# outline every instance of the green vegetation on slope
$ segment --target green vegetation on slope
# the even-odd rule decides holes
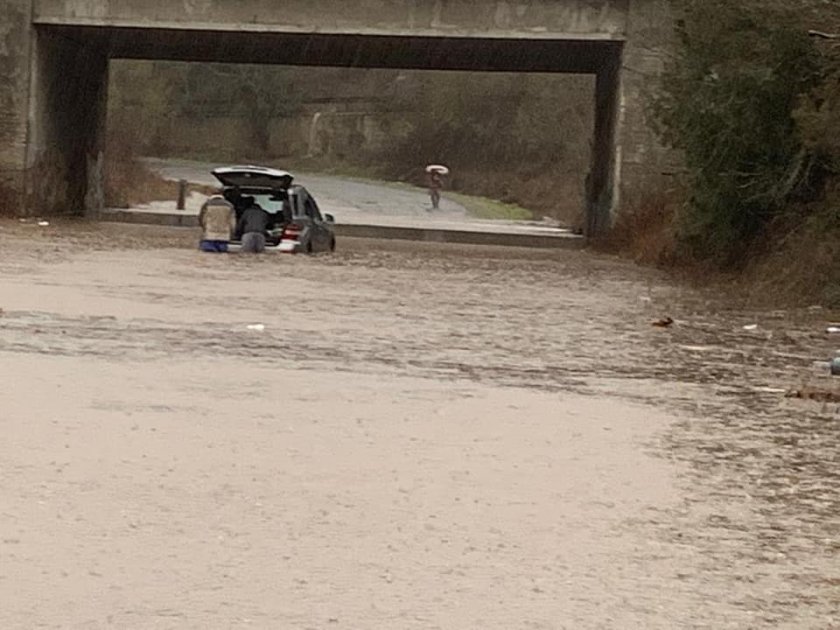
[[[653,107],[664,140],[684,155],[689,202],[678,218],[675,234],[688,253],[698,258],[716,260],[724,267],[741,262],[751,242],[794,201],[815,196],[817,155],[804,145],[794,114],[802,99],[819,84],[819,59],[810,39],[788,10],[729,0],[680,0],[678,4],[684,17],[677,27],[677,50],[662,78],[662,90]]]
[[[835,41],[808,37],[809,29],[840,31],[840,6],[815,0],[674,0],[676,49],[662,76],[660,93],[652,103],[653,118],[662,139],[682,156],[685,169],[673,186],[624,202],[634,210],[621,216],[611,244],[641,260],[672,266],[688,266],[701,271],[739,271],[746,292],[759,301],[795,301],[840,306],[840,169],[840,48]]]
[[[533,212],[514,204],[508,204],[492,199],[448,192],[443,195],[463,206],[471,216],[482,219],[495,220],[506,220],[521,221],[534,219]]]

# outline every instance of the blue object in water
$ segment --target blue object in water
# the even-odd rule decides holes
[[[201,240],[199,246],[200,251],[210,253],[228,253],[228,241],[212,240]]]
[[[830,361],[831,374],[835,376],[840,376],[840,358],[835,358]]]

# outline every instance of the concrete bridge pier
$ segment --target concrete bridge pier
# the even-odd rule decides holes
[[[0,7],[0,212],[20,216],[45,216],[59,214],[79,214],[80,210],[100,208],[104,203],[102,174],[107,86],[108,52],[101,38],[90,41],[32,28],[32,0],[6,0]]]
[[[34,43],[32,86],[29,110],[30,128],[26,155],[25,206],[30,212],[38,214],[70,214],[100,209],[104,204],[103,170],[108,77],[108,50],[101,44],[80,41],[45,32],[37,32]]]

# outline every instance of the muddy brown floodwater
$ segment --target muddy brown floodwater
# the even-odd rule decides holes
[[[840,628],[840,423],[837,406],[783,397],[791,386],[835,387],[823,362],[840,350],[840,339],[825,332],[833,316],[820,310],[747,311],[731,298],[680,288],[653,272],[594,254],[344,240],[337,255],[318,257],[214,257],[193,252],[191,232],[125,226],[60,223],[47,227],[0,222],[0,628],[384,628],[509,629],[518,628]],[[664,314],[677,320],[669,329],[649,325]]]

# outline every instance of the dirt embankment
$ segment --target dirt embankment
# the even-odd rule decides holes
[[[840,310],[840,226],[834,207],[812,209],[794,208],[787,215],[772,223],[754,243],[744,248],[743,257],[737,265],[722,270],[721,260],[693,258],[681,243],[678,234],[680,216],[687,204],[685,191],[675,186],[671,189],[657,188],[627,196],[616,224],[609,234],[593,243],[596,250],[615,254],[643,265],[662,269],[681,281],[708,290],[717,290],[736,297],[739,304],[757,308],[818,306]]]

